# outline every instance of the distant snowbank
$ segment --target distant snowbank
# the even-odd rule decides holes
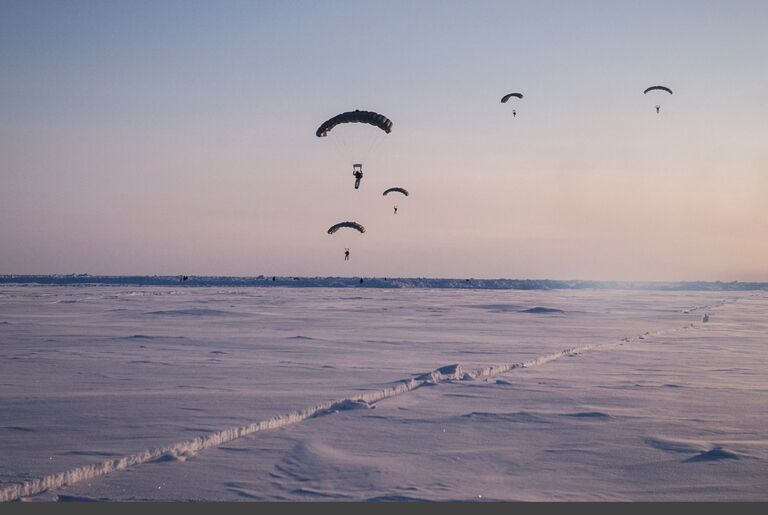
[[[367,278],[353,277],[286,277],[270,276],[242,277],[220,276],[191,276],[182,281],[181,276],[100,276],[84,274],[72,275],[0,275],[0,284],[81,285],[179,286],[198,287],[265,287],[386,288],[490,289],[503,290],[596,289],[662,290],[667,291],[731,291],[768,290],[768,283],[754,282],[710,282],[702,281],[680,282],[635,282],[529,279],[461,279],[439,278],[385,278],[379,277]]]

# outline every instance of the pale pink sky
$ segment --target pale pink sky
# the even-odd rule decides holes
[[[620,2],[374,2],[48,3],[7,1],[0,27],[0,273],[185,274],[228,275],[354,275],[646,280],[768,280],[768,150],[766,146],[768,111],[768,5],[764,2]],[[314,137],[316,126],[333,114],[358,108],[382,112],[394,121],[394,129],[366,159],[361,190],[352,190],[351,161],[333,140]],[[674,89],[658,116],[642,89],[658,82]],[[348,219],[364,224],[368,232],[325,234],[329,225]],[[406,186],[412,196],[397,200],[399,215],[381,192],[390,186]],[[510,91],[523,91],[516,119],[498,99]],[[352,260],[342,261],[345,246],[352,248]]]

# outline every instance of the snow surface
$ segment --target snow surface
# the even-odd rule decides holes
[[[157,286],[39,286],[4,284],[0,294],[0,500],[412,500],[766,500],[768,496],[768,316],[768,295],[760,291],[500,290],[492,289],[179,287]]]

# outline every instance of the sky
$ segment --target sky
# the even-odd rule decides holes
[[[768,280],[768,3],[764,1],[300,1],[0,1],[0,273],[373,276],[643,280]],[[391,135],[359,123],[334,129],[327,138],[316,138],[315,129],[333,115],[358,108],[386,114],[395,124]],[[328,236],[328,226],[349,219],[367,227],[364,235],[344,230]],[[365,174],[360,190],[353,190],[352,162],[363,161]],[[407,188],[411,195],[398,199],[380,194],[393,185]],[[645,87],[666,84],[675,94],[642,95]],[[502,94],[521,91],[525,99],[499,103]]]

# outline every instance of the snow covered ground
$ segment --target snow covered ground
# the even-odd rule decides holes
[[[768,500],[768,293],[761,291],[514,290],[236,287],[36,286],[0,285],[0,499],[63,500],[408,500]]]

